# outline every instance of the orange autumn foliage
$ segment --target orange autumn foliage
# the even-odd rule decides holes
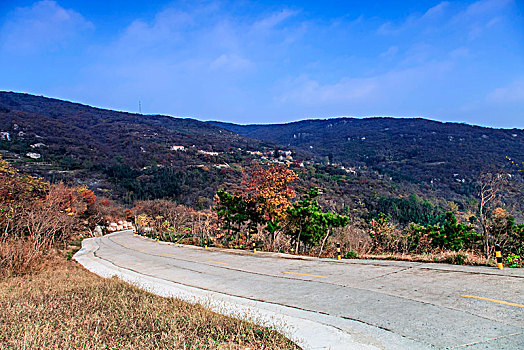
[[[243,173],[243,178],[241,194],[247,202],[252,202],[257,204],[257,209],[264,219],[273,222],[277,220],[280,221],[285,219],[287,208],[291,205],[291,201],[296,195],[294,188],[290,185],[299,177],[294,171],[283,165],[279,164],[273,164],[266,168],[256,163],[250,170]]]

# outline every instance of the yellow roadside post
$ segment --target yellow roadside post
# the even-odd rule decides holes
[[[341,252],[340,243],[337,243],[337,260],[341,260]]]
[[[495,249],[497,264],[498,269],[503,269],[503,267],[502,254],[500,245],[496,244],[498,245],[495,245]]]
[[[256,247],[256,243],[254,241],[252,245],[253,245],[253,253],[256,253],[256,249],[257,251]]]

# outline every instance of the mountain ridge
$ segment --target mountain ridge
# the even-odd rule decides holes
[[[310,151],[319,159],[324,158],[326,163],[339,163],[346,166],[368,166],[384,173],[429,183],[444,182],[449,186],[457,180],[452,178],[460,176],[461,181],[472,183],[481,171],[490,170],[493,166],[503,168],[511,165],[506,157],[524,161],[524,130],[516,128],[512,129],[488,128],[460,123],[442,122],[420,118],[398,118],[374,117],[372,118],[336,118],[308,120],[282,124],[246,125],[218,122],[211,123],[247,137],[273,142],[287,146]],[[440,165],[440,169],[435,170],[431,168]]]
[[[383,196],[408,196],[413,193],[431,199],[464,202],[475,193],[476,181],[480,172],[495,169],[520,174],[517,167],[505,157],[513,159],[518,163],[524,160],[524,131],[520,129],[496,129],[459,123],[447,123],[419,118],[390,118],[386,117],[319,119],[280,124],[246,125],[218,122],[205,122],[189,118],[119,112],[45,97],[0,91],[0,153],[19,168],[52,181],[71,181],[89,186],[97,192],[129,203],[137,199],[170,198],[185,204],[210,206],[216,189],[240,182],[242,171],[253,162],[285,162],[300,174],[304,185],[331,188],[330,199],[347,197],[349,202],[359,203],[358,195],[376,198]]]

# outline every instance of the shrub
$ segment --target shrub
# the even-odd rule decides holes
[[[372,241],[372,251],[381,252],[385,251],[390,252],[396,252],[402,249],[402,237],[401,232],[394,224],[389,221],[389,217],[382,213],[370,221],[370,228],[368,233]]]
[[[512,268],[522,267],[522,260],[520,256],[515,254],[510,254],[506,257],[505,262],[505,266]]]
[[[345,252],[347,253],[342,257],[345,259],[353,259],[358,258],[358,254],[354,251],[350,250],[352,251]]]
[[[441,224],[424,226],[416,226],[412,233],[414,242],[419,241],[424,238],[428,238],[429,246],[432,248],[443,250],[457,251],[467,249],[474,249],[478,247],[481,242],[482,236],[475,231],[473,226],[459,222],[451,212],[447,212],[445,221]]]
[[[458,265],[462,265],[467,261],[467,257],[465,254],[457,253],[446,258],[445,261],[446,263]]]
[[[42,179],[25,174],[19,172],[0,157],[0,275],[9,275],[18,274],[30,271],[31,267],[41,264],[47,252],[58,244],[63,244],[73,235],[88,229],[100,220],[99,212],[96,207],[97,201],[94,193],[84,186],[78,187],[69,187],[63,184],[50,184]]]

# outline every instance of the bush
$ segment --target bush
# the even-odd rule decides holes
[[[463,254],[459,253],[457,253],[446,258],[445,261],[446,263],[458,265],[464,265],[464,264],[467,260],[467,256]]]
[[[473,226],[458,222],[455,216],[451,212],[447,212],[445,221],[441,224],[425,226],[414,226],[410,240],[411,243],[410,248],[415,247],[420,240],[427,239],[429,246],[435,249],[455,251],[473,249],[478,248],[481,243],[482,236],[475,231]]]
[[[368,233],[372,241],[372,245],[371,250],[377,252],[397,252],[403,249],[402,235],[400,230],[395,225],[389,221],[389,217],[382,213],[379,214],[379,215],[370,221],[370,228]]]
[[[342,257],[345,259],[353,259],[358,258],[358,254],[354,251],[350,250],[352,251],[345,252],[347,253]]]
[[[41,264],[43,259],[50,250],[60,244],[64,244],[72,235],[88,230],[90,223],[93,228],[96,221],[100,220],[99,213],[96,207],[96,198],[93,192],[84,187],[69,187],[62,184],[50,184],[42,179],[21,173],[0,158],[0,275],[14,275],[24,273]]]
[[[505,266],[512,268],[516,268],[521,267],[523,262],[521,257],[519,255],[513,254],[509,254],[506,258],[504,262],[505,262]]]
[[[524,256],[524,224],[516,224],[514,217],[510,215],[502,208],[496,208],[492,214],[493,218],[489,227],[489,231],[492,235],[495,244],[499,244],[502,248],[504,254],[520,256]]]

